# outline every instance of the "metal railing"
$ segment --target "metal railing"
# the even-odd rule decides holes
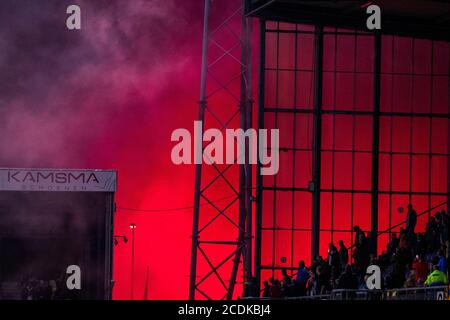
[[[259,300],[263,301],[280,300],[298,300],[302,301],[317,300],[329,300],[346,301],[350,300],[369,301],[382,300],[386,301],[391,300],[449,300],[449,285],[443,286],[431,286],[425,287],[403,288],[395,289],[375,290],[361,289],[363,290],[340,289],[333,290],[330,294],[328,294],[295,297],[275,298],[256,298],[252,297],[240,298],[243,300]]]
[[[339,290],[334,290],[332,291],[330,296],[330,300],[382,300],[382,290],[357,290],[341,289],[337,289]]]
[[[324,294],[320,295],[312,295],[297,297],[291,297],[285,299],[287,300],[331,300],[330,297],[332,295],[328,294]]]
[[[449,286],[432,286],[430,287],[408,288],[385,290],[383,292],[383,300],[448,300],[449,296]]]
[[[405,288],[381,290],[333,290],[330,296],[330,300],[448,300],[449,294],[449,286],[432,286],[430,287],[423,287]]]

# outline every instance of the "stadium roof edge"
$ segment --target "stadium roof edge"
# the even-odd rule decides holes
[[[280,21],[294,23],[312,24],[343,28],[349,28],[367,31],[366,22],[369,16],[366,12],[366,6],[372,3],[380,6],[381,10],[382,32],[386,34],[450,41],[450,1],[436,0],[388,0],[368,1],[364,0],[344,1],[316,1],[294,0],[246,0],[246,15],[266,20]]]

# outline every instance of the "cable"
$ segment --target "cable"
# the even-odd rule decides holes
[[[117,206],[116,209],[119,210],[125,211],[146,212],[167,212],[178,211],[182,211],[195,208],[193,207],[195,206],[190,206],[174,208],[158,209],[147,209],[133,208],[123,207]],[[214,200],[210,202],[201,203],[200,206],[209,205],[214,204],[221,201],[235,197],[236,197],[237,199],[238,195],[232,195]],[[255,187],[251,187],[252,190],[256,189]]]
[[[119,207],[118,205],[117,210],[127,211],[142,212],[169,212],[182,211],[195,208],[193,207],[195,206],[190,206],[174,208],[158,209],[143,209],[137,208]],[[229,196],[217,199],[213,201],[210,202],[215,203],[234,197],[237,197],[237,195],[231,195]],[[200,206],[209,205],[211,204],[207,202],[204,203],[201,203]]]

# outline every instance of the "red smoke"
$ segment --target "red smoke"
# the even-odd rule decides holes
[[[74,1],[21,1],[2,1],[0,13],[0,63],[2,67],[0,95],[2,120],[0,141],[4,147],[0,160],[3,167],[105,168],[118,170],[118,191],[116,201],[118,207],[159,209],[191,206],[193,201],[194,166],[174,166],[170,158],[171,147],[170,136],[174,129],[182,127],[190,128],[197,114],[203,1],[99,1],[76,1],[82,11],[82,31],[68,31],[65,27],[66,7]],[[118,209],[115,218],[115,234],[125,235],[131,240],[129,222],[136,222],[136,262],[135,299],[143,299],[146,268],[149,267],[148,299],[187,298],[192,211],[134,213]],[[131,243],[116,245],[114,261],[114,299],[128,299],[130,295],[130,263]]]
[[[0,142],[4,147],[0,156],[1,167],[105,168],[118,170],[117,212],[115,218],[115,235],[125,235],[131,241],[129,222],[136,222],[135,300],[144,298],[146,272],[149,268],[148,299],[184,299],[188,297],[189,270],[191,245],[192,210],[140,212],[127,211],[120,208],[164,209],[185,207],[193,205],[194,185],[194,165],[176,166],[172,164],[170,135],[175,128],[186,128],[191,130],[198,113],[198,100],[203,9],[203,0],[188,1],[166,0],[142,0],[124,1],[116,0],[76,1],[82,11],[82,31],[67,31],[64,23],[66,7],[75,1],[2,0],[0,7],[0,106]],[[131,244],[116,245],[114,263],[114,299],[129,299],[130,292]],[[362,196],[355,205],[358,223],[367,229],[370,198]],[[212,17],[213,24],[221,21],[237,7],[235,1],[222,1],[225,10],[217,10]],[[321,228],[328,229],[331,219],[324,215],[330,213],[326,206],[332,200],[327,194],[323,199],[324,216]],[[296,257],[308,260],[309,242],[298,242],[302,245],[295,253]],[[351,205],[347,197],[336,197],[336,208],[346,212]],[[231,107],[218,96],[215,101],[221,112],[228,112]],[[406,204],[409,197],[397,196],[393,200],[393,208]],[[306,204],[304,211],[306,215],[298,227],[309,225],[310,209]],[[424,198],[413,198],[420,212],[427,204]],[[228,190],[218,188],[213,191],[220,198],[229,195]],[[307,82],[298,95],[308,97],[310,91]],[[365,170],[361,175],[365,184],[371,174]],[[387,210],[387,199],[381,198],[380,208]],[[330,236],[324,232],[321,245],[326,245]],[[336,221],[348,228],[349,222],[335,217]],[[387,219],[384,215],[380,220],[380,227],[385,228]],[[229,70],[223,66],[218,71],[228,76]],[[407,180],[407,174],[402,172],[397,181]],[[305,61],[310,58],[311,46],[305,53]],[[369,163],[370,159],[363,159],[360,163]],[[257,55],[257,45],[252,51]],[[228,230],[220,230],[223,235]]]
[[[0,157],[0,165],[7,167],[103,168],[118,170],[117,212],[115,218],[115,235],[125,235],[131,241],[130,222],[136,223],[135,299],[143,299],[147,266],[149,271],[148,299],[182,299],[188,297],[188,292],[192,219],[193,209],[159,212],[158,209],[188,207],[193,204],[194,186],[194,165],[173,166],[170,156],[173,144],[169,139],[173,130],[179,128],[191,129],[198,113],[198,101],[203,12],[203,1],[139,0],[126,2],[117,0],[75,1],[81,8],[82,30],[70,31],[65,28],[66,7],[74,1],[21,1],[5,0],[0,4],[0,63],[2,67],[0,95],[2,123],[0,140],[4,148]],[[114,299],[130,299],[131,242],[114,246]],[[216,10],[211,19],[212,24],[222,20],[229,10]],[[139,208],[157,210],[149,212],[126,211],[120,208]],[[223,1],[223,9],[237,9],[236,3]],[[228,106],[219,101],[224,110]]]

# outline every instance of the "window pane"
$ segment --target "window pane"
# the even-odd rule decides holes
[[[335,138],[335,148],[339,150],[352,150],[353,138],[353,117],[345,115],[335,115],[335,130],[334,134]]]
[[[266,190],[264,191],[263,192],[263,196],[262,217],[262,224],[263,228],[269,228],[273,227],[274,201],[274,192],[272,191]]]
[[[280,187],[288,187],[293,185],[293,152],[291,151],[286,152],[282,150],[279,154],[279,170],[277,174],[275,177],[277,184]]]
[[[357,39],[357,54],[356,63],[357,71],[364,72],[373,72],[373,64],[374,42],[374,36],[359,36]]]
[[[351,222],[352,208],[351,204],[352,196],[350,193],[335,193],[334,199],[333,216],[333,224],[335,229],[342,230],[351,230]]]
[[[311,205],[312,201],[312,197],[311,193],[307,192],[294,192],[294,208],[295,216],[294,227],[304,229],[311,229],[311,224],[312,210]]]
[[[447,193],[447,178],[448,180],[447,172],[448,158],[445,156],[433,156],[432,159],[432,186],[432,192],[438,192]]]
[[[295,158],[296,163],[295,166],[295,177],[294,186],[296,187],[307,188],[308,184],[312,179],[312,161],[311,157],[313,152],[307,151],[297,151]]]
[[[335,52],[336,36],[332,34],[325,34],[324,36],[324,40],[323,47],[324,45],[323,54],[323,70],[326,71],[331,71],[335,69]]]
[[[347,152],[335,152],[334,154],[335,158],[334,163],[334,188],[344,190],[350,190],[352,186],[352,157],[351,153]]]
[[[295,80],[294,82],[295,72],[291,71],[278,71],[278,100],[277,106],[281,108],[294,108],[294,93],[295,87],[294,88]]]
[[[320,229],[331,229],[331,219],[332,201],[332,196],[331,192],[321,192],[321,197],[320,202],[321,200],[320,209]]]
[[[430,122],[429,118],[415,117],[413,120],[412,134],[413,148],[412,152],[419,153],[429,153],[430,129]]]
[[[435,41],[433,51],[434,55],[433,68],[433,73],[442,74],[448,74],[449,68],[449,63],[450,47],[448,42],[439,41]]]
[[[449,120],[442,118],[434,118],[432,121],[432,153],[448,153],[448,128]]]
[[[433,80],[432,109],[433,113],[449,114],[449,96],[448,89],[449,77],[445,77],[439,76],[441,77],[434,77]]]
[[[295,68],[295,43],[296,39],[295,38],[295,34],[291,33],[279,33],[279,38],[280,52],[283,53],[279,55],[279,68],[282,69],[291,69],[291,70]]]
[[[355,162],[354,171],[354,190],[371,190],[372,176],[372,155],[368,153],[355,153],[354,157]]]
[[[393,71],[393,42],[394,36],[384,35],[382,36],[381,57],[381,71],[384,73]]]
[[[391,75],[386,75],[382,74],[381,77],[381,82],[380,103],[380,110],[383,112],[391,112],[393,108],[393,89],[394,91],[393,76]]]
[[[279,144],[280,148],[292,148],[293,146],[293,136],[294,138],[293,132],[294,118],[293,114],[287,113],[278,113],[277,116],[277,127],[280,128],[279,133]]]
[[[429,156],[413,156],[412,167],[412,192],[428,192],[429,188]]]
[[[284,228],[292,228],[292,192],[282,191],[276,192],[276,206],[275,227]]]
[[[353,99],[354,89],[354,75],[347,73],[336,73],[336,99],[335,110],[354,110],[354,104]]]
[[[297,267],[300,260],[304,260],[307,265],[308,265],[311,260],[311,232],[301,231],[296,231],[294,234],[294,246],[293,250],[294,254],[294,260],[293,262],[295,267]]]
[[[265,75],[265,95],[264,93],[265,105],[267,107],[272,107],[272,108],[277,106],[277,73],[276,71],[266,70]]]
[[[276,68],[277,64],[277,49],[276,51],[277,45],[278,37],[277,33],[266,33],[266,44],[265,57],[266,61],[265,62],[266,68]]]
[[[356,74],[356,80],[355,87],[356,85],[355,98],[355,110],[362,111],[369,111],[373,110],[373,74]]]
[[[274,233],[276,238],[275,245],[275,266],[284,267],[290,267],[291,263],[292,238],[292,231],[278,231]],[[286,258],[286,262],[282,262],[282,258]]]
[[[298,68],[303,69],[312,70],[313,66],[314,52],[314,35],[308,34],[298,34],[298,47],[297,52],[298,56],[297,60]]]
[[[313,72],[300,71],[297,72],[296,85],[297,86],[295,94],[296,94],[296,105],[297,109],[312,109],[314,100],[313,98],[314,90],[314,76]]]
[[[272,265],[273,253],[273,232],[271,231],[263,230],[261,236],[262,240],[261,243],[263,249],[264,247],[264,250],[262,250],[262,254],[261,261],[262,265]]]
[[[407,206],[409,202],[409,195],[393,194],[391,198],[392,204],[391,220],[392,226],[402,223],[400,224],[403,224],[397,227],[392,230],[394,232],[399,232],[400,228],[404,228],[405,227],[404,223],[406,220]],[[402,212],[398,212],[400,207],[404,209],[403,210]]]
[[[321,257],[326,257],[327,255],[329,243],[332,241],[331,232],[326,231],[322,231],[321,233],[320,231],[320,240],[319,255],[323,256]]]
[[[331,152],[321,152],[321,188],[324,189],[331,189],[333,186],[332,187],[333,166],[332,168],[333,160],[333,153]]]
[[[393,155],[392,160],[392,191],[398,191],[407,192],[410,188],[409,184],[410,178],[410,157],[406,155]]]
[[[360,194],[356,193],[358,194],[354,194],[354,212],[353,225],[357,225],[364,230],[371,230],[371,194]]]
[[[393,94],[393,103],[391,111],[396,112],[411,112],[412,98],[412,77],[403,75],[394,75],[393,78],[394,83],[393,84],[394,89]]]
[[[430,40],[419,39],[415,39],[414,44],[414,73],[429,74],[431,71],[431,63],[432,59],[431,48],[432,48]]]
[[[379,190],[382,191],[389,191],[390,189],[390,174],[391,162],[391,158],[389,154],[380,154],[379,157]]]
[[[430,101],[431,95],[431,77],[427,76],[415,76],[413,86],[413,95],[412,106],[413,112],[418,113],[429,113],[431,109]]]
[[[401,37],[394,37],[394,67],[393,65],[394,72],[408,73],[412,73],[412,44],[413,42],[411,38]]]
[[[379,194],[378,199],[378,230],[380,231],[384,231],[388,229],[389,228],[390,214],[390,195],[388,194]]]
[[[333,149],[334,135],[334,116],[332,115],[323,115],[322,118],[322,149],[326,150],[330,150]]]
[[[372,151],[372,116],[356,116],[354,121],[355,129],[355,150],[360,151]]]
[[[392,136],[392,151],[397,152],[410,152],[410,118],[404,117],[393,117],[392,128],[393,131]]]
[[[355,66],[354,56],[355,46],[355,41],[356,37],[352,35],[338,35],[337,52],[337,57],[336,62],[337,64],[336,69],[339,71],[350,71],[354,70]]]
[[[392,118],[388,117],[380,117],[380,151],[390,151],[391,149],[391,124]]]
[[[295,117],[296,121],[295,126],[295,147],[305,149],[312,149],[312,141],[313,131],[312,133],[313,126],[312,119],[312,115],[308,114],[296,114]]]

